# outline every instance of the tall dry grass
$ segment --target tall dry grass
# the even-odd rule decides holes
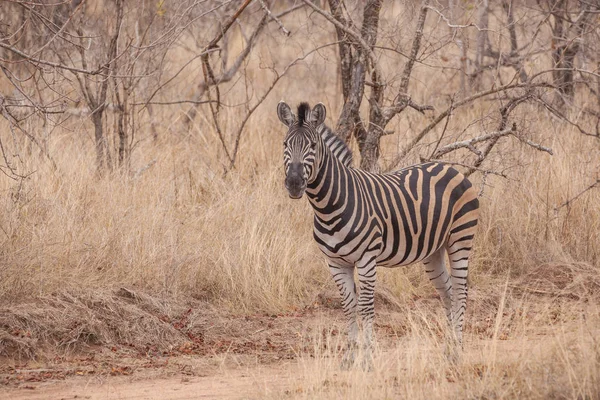
[[[2,178],[2,263],[1,297],[5,302],[70,288],[133,286],[164,293],[205,298],[236,310],[275,310],[300,306],[311,300],[330,278],[312,240],[310,208],[305,200],[291,201],[282,186],[281,149],[281,130],[265,107],[263,117],[269,124],[254,123],[248,130],[237,167],[225,175],[216,155],[193,138],[144,144],[137,152],[134,165],[144,165],[156,159],[155,164],[136,177],[118,172],[104,178],[96,177],[91,149],[83,149],[77,140],[63,138],[52,142],[51,149],[59,166],[58,172],[51,172],[35,157],[31,157],[29,167],[37,172],[21,183]],[[559,129],[544,115],[540,115],[536,123],[540,131],[548,130],[541,138],[552,145],[556,153],[553,157],[523,147],[520,143],[507,141],[498,151],[496,163],[500,165],[505,154],[515,160],[508,179],[490,176],[486,179],[481,200],[482,212],[471,276],[473,285],[485,284],[509,271],[516,277],[542,265],[563,266],[586,264],[597,269],[599,256],[600,194],[592,190],[568,206],[555,209],[590,183],[598,151],[570,128]],[[396,271],[382,271],[383,283],[400,296],[429,289],[419,266]],[[481,176],[473,175],[475,185],[482,185]]]

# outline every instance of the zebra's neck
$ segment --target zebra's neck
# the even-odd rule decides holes
[[[346,166],[332,151],[322,140],[321,156],[318,162],[318,169],[315,179],[307,185],[306,194],[317,216],[335,213],[335,211],[344,207],[349,193],[347,189],[348,180],[348,176],[351,172],[351,168]]]

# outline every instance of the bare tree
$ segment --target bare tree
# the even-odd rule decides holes
[[[353,136],[356,138],[361,156],[361,168],[372,171],[378,170],[378,160],[380,152],[380,138],[387,134],[385,127],[393,117],[410,107],[420,112],[433,108],[416,104],[407,93],[411,74],[420,46],[427,12],[428,0],[423,1],[415,29],[411,51],[403,72],[398,90],[390,104],[384,104],[387,87],[383,81],[384,77],[378,63],[378,59],[374,52],[377,41],[382,0],[369,0],[365,2],[360,33],[356,31],[351,18],[343,15],[342,1],[330,0],[331,14],[319,8],[308,0],[304,0],[306,4],[322,15],[335,26],[339,42],[341,78],[343,83],[344,104],[336,127],[337,133],[347,141]],[[360,116],[359,111],[367,83],[367,74],[370,70],[369,120],[366,124]]]
[[[600,4],[586,1],[577,1],[577,7],[573,7],[573,1],[565,0],[548,0],[545,5],[547,11],[552,17],[552,43],[553,81],[558,90],[554,105],[560,108],[564,108],[565,104],[571,103],[574,95],[574,82],[575,58],[581,49],[582,36],[594,29],[591,23],[593,17],[600,9]]]
[[[530,103],[577,127],[583,134],[600,137],[600,114],[591,106],[584,111],[596,120],[596,131],[579,121],[569,120],[563,106],[550,98],[557,92],[561,101],[572,103],[579,82],[600,100],[597,35],[598,4],[582,0],[540,0],[535,7],[525,7],[512,0],[504,0],[499,4],[482,0],[468,13],[454,0],[445,9],[441,3],[422,0],[398,31],[389,24],[395,22],[382,11],[392,3],[381,0],[328,0],[328,4],[306,0],[289,3],[260,0],[229,1],[191,0],[169,3],[149,1],[105,0],[100,14],[91,1],[40,3],[14,0],[1,10],[8,24],[0,26],[0,69],[15,91],[2,94],[2,115],[10,123],[14,137],[24,137],[30,148],[37,148],[47,161],[53,159],[46,145],[51,131],[71,118],[85,118],[93,145],[96,168],[100,174],[116,169],[130,170],[130,157],[138,142],[146,137],[159,139],[159,114],[181,115],[189,138],[196,131],[198,115],[216,134],[224,171],[235,167],[246,123],[288,72],[321,49],[337,47],[342,105],[335,132],[347,141],[356,140],[361,158],[360,167],[370,171],[393,169],[404,162],[406,156],[431,136],[436,146],[418,155],[424,159],[446,157],[457,151],[467,151],[470,157],[465,163],[472,170],[483,170],[485,160],[502,138],[513,137],[541,151],[545,146],[532,142],[518,123],[513,130],[515,109]],[[304,53],[281,64],[268,60],[261,67],[267,79],[257,88],[246,77],[250,55],[266,41],[273,42],[267,33],[294,37],[295,31],[286,27],[286,16],[305,8],[309,17],[307,23],[329,28],[334,39],[314,39]],[[471,137],[452,137],[446,133],[454,111],[481,102],[495,105],[486,118],[498,120],[491,131],[473,133]],[[416,116],[422,124],[411,136],[401,131],[403,146],[386,160],[381,160],[381,139],[393,133],[389,123],[407,115],[406,109],[420,112]],[[444,75],[449,89],[442,95],[416,100],[419,71],[429,69]],[[527,68],[539,54],[553,58],[552,65],[543,70]],[[222,116],[225,106],[243,111],[233,123]],[[448,50],[453,64],[435,63]],[[240,33],[240,43],[233,44],[237,27]],[[172,62],[175,51],[182,62]],[[552,43],[545,42],[551,29]],[[385,64],[390,58],[394,67]]]

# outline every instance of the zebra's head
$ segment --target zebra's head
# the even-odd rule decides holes
[[[278,116],[282,123],[289,128],[284,141],[284,163],[286,176],[285,185],[290,197],[296,199],[301,198],[308,184],[315,179],[317,172],[315,161],[320,153],[322,140],[317,128],[324,122],[326,114],[325,106],[320,102],[311,110],[307,103],[301,103],[298,107],[298,116],[294,114],[288,105],[283,101],[278,104],[277,111]]]

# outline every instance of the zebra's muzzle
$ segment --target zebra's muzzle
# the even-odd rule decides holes
[[[287,180],[286,179],[285,186],[288,191],[289,197],[293,199],[299,199],[302,197],[307,186],[306,181],[302,182],[301,184],[297,184],[289,185]]]
[[[285,182],[285,186],[288,191],[289,196],[294,199],[298,199],[302,197],[307,186],[307,180],[304,178],[300,168],[293,168],[296,166],[293,166],[286,177]],[[297,170],[300,169],[300,171]]]

